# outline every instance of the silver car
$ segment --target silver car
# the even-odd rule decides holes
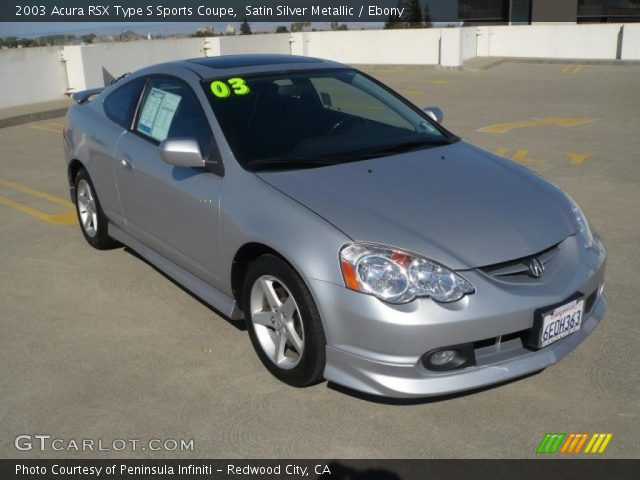
[[[281,381],[300,388],[325,379],[365,393],[393,397],[424,397],[472,389],[520,377],[552,365],[579,345],[599,323],[607,308],[603,293],[606,250],[576,203],[566,193],[525,168],[465,142],[441,126],[442,112],[436,108],[422,110],[364,73],[344,65],[319,59],[282,55],[244,55],[186,60],[148,67],[122,78],[109,87],[77,93],[68,114],[64,137],[70,187],[84,238],[96,249],[125,244],[230,319],[244,319],[252,343],[263,365]]]

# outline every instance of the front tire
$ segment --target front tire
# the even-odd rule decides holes
[[[322,381],[325,364],[325,352],[326,342],[321,320],[315,303],[308,289],[300,277],[291,266],[278,257],[269,254],[260,257],[250,264],[245,279],[243,291],[243,305],[246,326],[253,346],[264,366],[278,379],[292,386],[305,387]]]
[[[74,180],[76,198],[75,199],[76,210],[79,224],[84,237],[89,244],[96,249],[103,250],[112,248],[117,246],[117,242],[108,235],[108,221],[102,209],[92,182],[86,170],[80,169]]]

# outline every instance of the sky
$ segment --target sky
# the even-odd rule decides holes
[[[170,22],[160,23],[138,22],[16,22],[12,23],[0,22],[0,37],[14,36],[23,37],[32,37],[60,33],[79,34],[94,33],[98,35],[118,34],[129,29],[144,36],[148,33],[155,34],[168,34],[177,33],[186,34],[191,33],[204,26],[213,26],[216,31],[222,31],[227,24],[223,22]],[[440,19],[450,20],[456,17],[457,9],[457,0],[428,0],[433,21],[436,22]],[[281,24],[288,26],[288,22],[252,22],[253,31],[274,31],[277,26]],[[381,28],[383,23],[349,23],[350,28]],[[286,4],[286,0],[282,0],[282,4]]]
[[[218,22],[209,23],[203,22],[166,22],[162,23],[154,22],[24,22],[16,23],[0,22],[0,37],[14,36],[25,37],[63,33],[79,34],[94,33],[99,35],[118,34],[128,30],[141,34],[152,33],[152,34],[191,33],[204,26],[212,26],[218,31],[223,30],[226,24]]]

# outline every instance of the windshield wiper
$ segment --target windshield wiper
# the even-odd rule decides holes
[[[342,157],[330,156],[309,156],[305,157],[283,158],[279,157],[258,159],[249,161],[245,164],[249,167],[282,168],[307,168],[330,165],[334,165],[340,163],[344,160]]]
[[[396,144],[384,146],[370,151],[365,154],[366,158],[371,158],[390,154],[403,153],[423,147],[433,147],[447,145],[451,142],[447,140],[414,140]]]
[[[285,169],[310,168],[369,159],[392,154],[401,153],[417,149],[423,147],[432,147],[446,145],[450,143],[448,140],[415,140],[402,143],[389,145],[363,152],[354,152],[344,155],[307,156],[295,157],[274,157],[259,159],[248,161],[246,165],[251,168],[258,167],[277,169]]]

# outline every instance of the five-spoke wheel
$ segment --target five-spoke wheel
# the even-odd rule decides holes
[[[281,368],[288,369],[294,368],[300,361],[304,352],[304,327],[297,304],[288,287],[281,281],[270,275],[263,275],[254,282],[251,294],[249,311],[257,337],[263,350],[274,363]]]
[[[87,235],[92,238],[96,236],[98,223],[97,211],[94,196],[91,188],[87,180],[82,179],[78,182],[77,191],[77,205],[80,222],[82,227]]]
[[[254,347],[263,364],[279,379],[293,386],[306,386],[322,380],[325,362],[325,337],[319,314],[309,291],[300,277],[287,262],[274,255],[263,255],[250,264],[245,277],[243,300],[246,324]]]
[[[84,168],[81,168],[76,175],[74,180],[75,192],[75,201],[78,220],[80,224],[83,235],[89,244],[95,248],[100,249],[107,249],[119,245],[108,234],[108,221],[101,208],[95,189],[87,172]]]

